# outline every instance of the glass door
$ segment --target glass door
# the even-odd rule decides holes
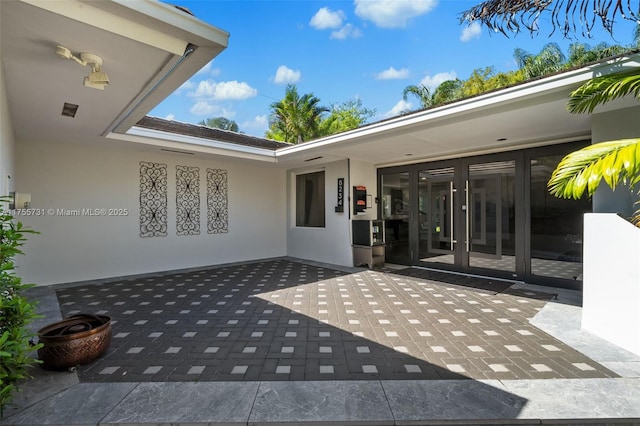
[[[468,178],[465,184],[465,206],[466,210],[465,231],[465,251],[468,257],[468,268],[492,269],[508,273],[516,273],[516,193],[515,189],[516,167],[515,160],[488,162],[468,164]]]
[[[387,263],[394,263],[404,265],[411,265],[410,232],[410,174],[408,170],[402,172],[383,174],[381,177],[381,217],[385,222],[386,251],[385,255]]]
[[[588,140],[573,143],[434,162],[397,166],[379,170],[381,218],[385,220],[387,257],[389,263],[423,266],[438,269],[511,279],[522,279],[534,283],[549,284],[578,289],[582,278],[582,219],[585,212],[591,211],[591,200],[563,200],[551,196],[546,186],[551,173],[564,155],[588,144]]]
[[[524,265],[518,265],[517,258],[522,255],[517,249],[516,238],[517,222],[521,223],[522,218],[516,219],[516,197],[522,196],[516,192],[516,160],[513,155],[493,155],[484,157],[466,158],[447,163],[442,167],[427,168],[430,165],[419,165],[420,169],[416,172],[418,183],[417,230],[418,258],[415,263],[424,266],[512,278],[523,271]]]
[[[454,180],[454,166],[434,169],[418,171],[418,228],[419,262],[440,265],[455,265],[455,256],[454,252],[456,240],[455,213],[455,202],[454,195],[456,191]]]

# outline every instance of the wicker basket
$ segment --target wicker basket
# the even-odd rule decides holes
[[[102,355],[109,346],[111,339],[111,318],[103,315],[79,314],[46,326],[38,331],[39,341],[43,345],[38,351],[38,358],[43,361],[43,367],[47,369],[66,369],[89,363]]]

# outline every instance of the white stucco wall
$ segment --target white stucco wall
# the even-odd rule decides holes
[[[584,228],[584,266],[582,328],[640,356],[640,271],[638,267],[640,260],[640,229],[615,214],[601,214],[594,213],[585,215]]]
[[[592,143],[596,143],[611,140],[640,137],[640,106],[599,113],[592,114]],[[618,186],[614,192],[604,183],[599,186],[593,197],[593,211],[601,213],[618,213],[626,217],[630,217],[635,210],[634,203],[637,198],[633,192],[629,190],[627,186],[624,185]]]
[[[365,186],[367,189],[367,194],[368,198],[367,205],[368,207],[365,212],[361,213],[356,216],[352,216],[352,219],[358,220],[363,219],[376,219],[378,214],[376,199],[378,197],[377,190],[377,177],[375,165],[366,162],[351,160],[350,164],[351,186]],[[353,195],[351,191],[349,195]]]
[[[287,171],[287,252],[289,256],[321,262],[351,266],[352,258],[350,243],[349,220],[349,210],[350,206],[348,201],[351,185],[348,178],[347,161],[345,160],[306,168]],[[325,228],[297,227],[295,218],[296,198],[296,192],[295,187],[297,174],[316,172],[321,170],[325,171]],[[337,178],[345,178],[345,201],[343,213],[336,213],[335,208],[337,201]]]
[[[0,196],[8,195],[9,192],[14,190],[13,182],[14,178],[14,152],[15,140],[14,133],[11,121],[7,97],[6,85],[3,65],[0,59]]]
[[[289,256],[346,266],[353,266],[353,255],[351,245],[351,226],[350,221],[354,219],[375,219],[377,215],[377,206],[375,202],[377,195],[376,170],[373,164],[363,162],[342,160],[319,166],[287,171],[288,209],[288,217],[287,247]],[[296,227],[295,222],[295,181],[296,174],[325,170],[325,211],[326,223],[324,228],[314,228]],[[353,186],[366,186],[371,207],[356,216],[353,215],[352,194]],[[344,213],[336,213],[335,208],[337,201],[337,178],[345,178],[344,207]]]
[[[285,172],[270,165],[205,156],[164,153],[157,150],[133,148],[121,143],[106,140],[72,143],[57,141],[18,141],[16,145],[16,184],[20,191],[31,192],[32,209],[129,209],[128,217],[73,217],[52,215],[22,218],[23,222],[42,233],[29,238],[23,258],[19,258],[19,272],[28,283],[49,284],[177,269],[282,256],[286,255]],[[168,164],[168,235],[164,237],[139,237],[139,190],[140,160]],[[200,167],[201,235],[176,236],[176,165]],[[206,168],[226,169],[228,173],[229,231],[224,234],[208,234],[206,226]]]

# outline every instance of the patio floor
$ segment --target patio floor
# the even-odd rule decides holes
[[[410,275],[366,271],[350,274],[337,270],[286,260],[276,260],[214,269],[59,289],[57,293],[63,317],[82,312],[110,315],[113,320],[113,341],[107,354],[97,361],[78,370],[81,382],[281,380],[468,379],[600,378],[617,375],[528,323],[552,296],[548,293],[511,290],[509,283],[409,269]]]
[[[37,326],[80,311],[112,316],[113,338],[107,354],[89,365],[80,367],[75,373],[34,370],[35,380],[27,382],[0,424],[88,424],[113,425],[162,424],[271,424],[476,424],[607,423],[617,422],[636,423],[640,417],[640,358],[579,330],[580,307],[572,304],[580,293],[416,269],[374,271],[317,264],[287,258],[115,280],[71,284],[33,290],[47,316]]]

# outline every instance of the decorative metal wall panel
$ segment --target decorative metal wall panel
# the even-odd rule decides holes
[[[196,235],[200,234],[200,179],[198,167],[182,166],[176,166],[176,223],[177,235]]]
[[[228,176],[226,170],[218,169],[207,169],[207,226],[209,234],[228,233]]]
[[[147,237],[167,236],[167,165],[158,163],[146,162],[140,162],[140,237]]]

